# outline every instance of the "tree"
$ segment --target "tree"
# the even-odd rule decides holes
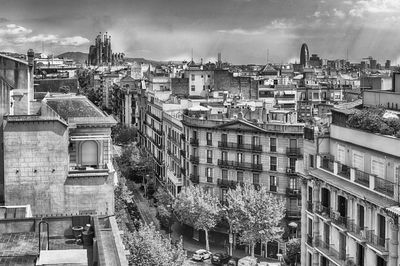
[[[236,189],[230,189],[227,194],[227,203],[225,215],[234,231],[239,232],[241,241],[250,244],[251,256],[254,256],[254,246],[259,241],[263,243],[280,239],[283,233],[281,222],[285,214],[285,200],[281,197],[267,191],[265,187],[262,187],[256,191],[252,185],[245,185],[243,186],[237,186]]]
[[[118,125],[112,128],[112,136],[114,143],[121,144],[130,144],[136,140],[137,136],[137,129],[133,127],[129,127],[121,125]]]
[[[174,220],[173,217],[173,211],[172,206],[173,202],[173,198],[166,190],[161,187],[159,187],[154,195],[155,200],[156,198],[157,204],[157,218],[158,218],[160,222],[164,227],[169,229],[169,233]]]
[[[189,186],[184,189],[179,193],[174,202],[173,207],[174,212],[177,217],[180,221],[193,226],[197,230],[204,230],[205,234],[206,244],[206,250],[210,250],[209,245],[208,233],[210,229],[214,228],[217,224],[221,217],[221,207],[218,198],[210,193],[209,193],[202,188],[198,186]]]
[[[293,238],[288,241],[286,245],[286,251],[287,257],[289,261],[291,264],[295,264],[297,261],[298,255],[299,255],[301,251],[301,247],[300,240],[296,238]]]
[[[182,243],[178,243],[177,245],[173,245],[169,239],[162,236],[160,232],[158,232],[153,224],[147,225],[142,223],[137,230],[124,235],[126,246],[129,248],[130,254],[128,258],[130,265],[157,266],[175,266],[182,265],[185,259],[185,253],[182,246]]]
[[[152,165],[150,160],[143,154],[139,150],[135,145],[131,144],[132,145],[125,146],[123,150],[121,155],[116,160],[117,163],[123,176],[127,178],[131,179],[138,183],[142,182],[143,178],[147,175],[152,173]]]

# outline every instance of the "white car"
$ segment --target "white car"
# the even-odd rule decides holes
[[[196,261],[201,261],[205,260],[210,259],[211,255],[211,252],[208,251],[204,249],[199,249],[201,250],[198,250],[193,254],[192,259]]]

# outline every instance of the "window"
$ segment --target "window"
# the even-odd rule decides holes
[[[273,171],[277,171],[277,157],[270,157],[270,170]]]
[[[205,91],[206,86],[204,84],[203,87],[203,91]]]
[[[225,203],[226,203],[227,199],[226,201],[227,198],[228,189],[227,191],[227,189],[222,189],[221,197],[221,201]]]
[[[237,173],[237,182],[239,183],[243,183],[243,172],[239,171]]]
[[[298,179],[296,178],[290,178],[289,183],[289,185],[290,189],[294,190],[298,190]]]
[[[207,150],[207,163],[212,163],[212,150]]]
[[[223,143],[227,143],[227,134],[221,134],[221,142]]]
[[[357,169],[361,171],[364,171],[364,154],[356,151],[353,151],[353,155],[352,166]]]
[[[260,182],[259,178],[259,174],[254,173],[253,176],[253,184],[259,184]]]
[[[259,146],[260,144],[260,140],[258,136],[253,136],[252,139],[252,145],[255,146]]]
[[[205,172],[206,171],[207,182],[212,183],[213,181],[213,169],[211,168],[206,168]]]
[[[270,176],[270,191],[276,192],[277,190],[278,183],[277,178],[276,176]]]
[[[221,160],[223,161],[227,161],[228,159],[227,152],[226,151],[222,151],[221,154]]]
[[[82,165],[87,166],[97,166],[98,164],[98,147],[96,142],[94,141],[85,141],[81,146],[81,159]]]
[[[237,143],[238,145],[243,144],[243,135],[237,135]]]
[[[314,168],[314,155],[310,154],[309,155],[309,166],[312,168]]]
[[[209,78],[212,76],[208,75],[206,76]]]
[[[376,175],[381,178],[385,178],[385,165],[384,160],[376,157],[372,157],[371,162],[371,173],[374,175]]]
[[[207,145],[211,146],[212,144],[212,133],[211,132],[207,132],[206,135]]]
[[[276,138],[270,138],[270,150],[271,152],[275,152],[277,151],[276,146]]]
[[[191,76],[191,80],[194,81],[195,81],[195,75],[193,73]]]
[[[338,145],[337,148],[337,159],[340,163],[344,164],[345,162],[345,147],[341,145]]]
[[[291,170],[292,168],[292,171],[296,171],[296,158],[289,158],[289,166]]]
[[[228,170],[223,169],[222,172],[222,179],[224,180],[228,180]]]
[[[260,164],[260,155],[253,155],[252,158],[253,159],[252,162],[254,164]]]
[[[191,85],[191,91],[195,91],[195,85]]]
[[[243,153],[237,153],[237,161],[238,163],[242,163],[243,161]]]

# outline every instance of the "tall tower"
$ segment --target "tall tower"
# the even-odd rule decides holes
[[[309,64],[309,51],[308,47],[306,43],[303,43],[301,47],[300,56],[300,63],[303,67],[307,67]]]

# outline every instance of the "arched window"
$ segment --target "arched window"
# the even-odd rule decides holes
[[[82,144],[81,149],[81,157],[82,165],[87,166],[97,166],[98,164],[98,146],[96,142],[94,141],[86,141]]]

